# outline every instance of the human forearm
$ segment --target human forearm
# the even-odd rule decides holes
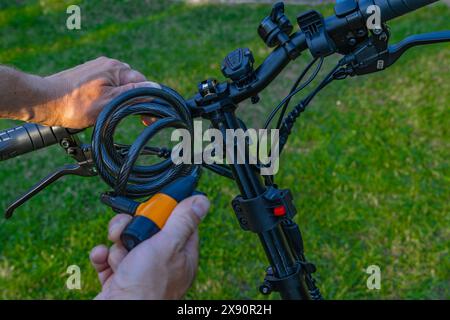
[[[61,126],[76,129],[81,129],[93,125],[97,116],[104,106],[112,99],[123,92],[141,86],[158,86],[154,83],[147,82],[145,77],[140,73],[130,68],[130,66],[117,60],[101,57],[73,68],[46,77],[42,77],[26,74],[8,67],[0,66],[0,118],[6,118],[15,119],[54,126]]]
[[[0,66],[0,118],[6,118],[27,121],[42,122],[44,118],[48,118],[48,114],[53,113],[56,106],[57,97],[56,92],[51,92],[50,82],[47,78],[27,74],[9,67]]]

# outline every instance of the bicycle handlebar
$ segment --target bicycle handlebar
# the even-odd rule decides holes
[[[361,11],[367,18],[367,8],[371,5],[376,5],[380,8],[382,21],[386,22],[423,7],[438,1],[439,0],[359,0],[359,6]]]
[[[79,132],[79,130],[74,130],[61,127],[51,127],[28,123],[23,125],[1,131],[0,132],[0,160],[6,160],[14,157],[59,143],[62,139],[70,137],[70,135]]]
[[[348,31],[350,25],[354,28],[356,24],[365,29],[367,19],[370,15],[370,11],[367,10],[370,5],[376,5],[380,7],[381,17],[382,21],[386,22],[427,5],[439,1],[437,0],[360,0],[358,3],[357,17],[349,21],[347,16],[342,16],[334,15],[326,18],[324,23],[327,34],[336,42],[336,48],[335,52],[339,52],[340,46],[340,37]],[[218,84],[218,91],[223,90],[229,90],[229,97],[232,102],[236,104],[254,96],[265,88],[284,68],[292,59],[284,47],[280,46],[271,53],[255,71],[255,76],[257,80],[243,90],[238,84],[225,82]],[[308,49],[307,38],[301,30],[291,35],[290,41],[300,53]],[[197,95],[187,101],[189,107],[193,110],[198,106],[199,95]]]
[[[49,127],[33,124],[25,124],[14,128],[5,130],[0,132],[0,160],[6,160],[22,154],[37,150],[58,143],[63,139],[80,131],[57,127]],[[354,21],[349,22],[346,16],[331,16],[325,19],[325,26],[327,34],[333,39],[337,38],[339,34],[346,32],[350,24],[358,23],[357,24],[365,27],[365,21],[369,15],[367,8],[371,5],[376,5],[380,7],[382,21],[385,22],[427,5],[439,1],[437,0],[361,0],[357,3],[358,7],[358,18]],[[236,104],[255,95],[264,89],[284,68],[292,59],[284,47],[280,46],[272,52],[256,70],[255,75],[257,80],[244,90],[234,83],[222,83],[218,85],[218,89],[229,90],[229,98]],[[298,31],[289,37],[291,42],[299,53],[308,49],[307,40],[302,31]],[[196,100],[198,96],[188,100],[187,103],[191,109],[197,106]],[[339,49],[339,44],[337,44],[336,53]]]

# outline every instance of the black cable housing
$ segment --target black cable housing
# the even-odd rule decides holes
[[[290,92],[272,111],[268,117],[264,125],[264,129],[267,129],[270,124],[278,111],[282,109],[279,120],[277,123],[277,130],[280,126],[285,113],[288,106],[292,98],[304,89],[315,79],[319,72],[323,64],[324,58],[321,58],[320,61],[314,71],[308,79],[299,87],[298,87],[300,83],[306,74],[319,58],[314,58],[309,64],[302,72],[296,81]]]
[[[149,196],[157,192],[164,186],[182,175],[189,174],[195,166],[187,164],[175,164],[167,154],[167,149],[150,148],[145,146],[149,140],[162,130],[166,128],[187,129],[192,135],[193,131],[192,117],[184,99],[171,88],[161,86],[161,88],[147,87],[137,88],[126,92],[111,101],[101,112],[94,127],[92,138],[92,156],[99,174],[105,182],[113,188],[115,194],[135,198],[139,198]],[[156,118],[157,120],[144,129],[131,146],[121,147],[114,143],[113,137],[116,129],[121,120],[130,115],[143,115]],[[156,155],[166,158],[160,162],[150,165],[135,165],[136,160],[143,153]]]
[[[340,64],[337,64],[325,77],[315,89],[305,98],[298,103],[293,109],[285,118],[282,122],[280,130],[280,137],[279,152],[281,153],[285,146],[295,124],[300,114],[304,112],[306,108],[316,95],[324,88],[334,80],[334,76],[341,66]]]

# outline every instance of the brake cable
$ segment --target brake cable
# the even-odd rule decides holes
[[[303,71],[298,78],[292,88],[290,92],[272,111],[268,117],[263,127],[267,129],[273,119],[280,109],[283,108],[280,117],[282,118],[292,98],[293,97],[308,86],[317,76],[323,64],[324,58],[322,57],[319,62],[316,68],[312,74],[307,80],[306,82],[302,84],[299,88],[297,88],[299,84],[313,65],[317,62],[318,58],[314,58],[309,64]],[[277,126],[278,129],[278,123]]]
[[[334,80],[339,79],[343,79],[340,77],[342,65],[343,63],[340,61],[324,78],[316,88],[307,96],[297,104],[295,106],[291,112],[283,119],[280,126],[277,126],[277,129],[280,129],[278,152],[281,154],[285,145],[286,144],[293,127],[300,114],[304,112],[306,108],[316,95],[329,84]],[[274,176],[273,175],[269,176],[265,176],[265,183],[270,185],[274,183]],[[322,58],[313,75],[315,77],[322,65],[323,60]],[[290,94],[277,106],[277,108],[290,99],[293,95],[289,98]],[[272,150],[269,151],[269,157],[272,153]],[[294,91],[293,92],[297,91],[298,89]]]
[[[336,76],[339,72],[341,67],[341,63],[338,63],[325,77],[315,89],[306,97],[297,104],[293,109],[286,117],[283,121],[280,128],[280,136],[279,153],[281,153],[285,145],[294,125],[300,114],[304,112],[306,108],[317,94],[329,84],[334,80],[341,78],[336,78]]]

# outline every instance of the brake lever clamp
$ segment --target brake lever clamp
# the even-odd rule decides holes
[[[81,143],[79,139],[74,135],[67,138],[65,138],[60,141],[60,146],[65,150],[68,155],[78,162],[75,164],[68,164],[58,169],[41,180],[33,186],[26,192],[20,196],[12,203],[8,206],[5,212],[5,218],[7,219],[11,218],[15,210],[33,197],[41,191],[62,177],[68,175],[75,175],[85,177],[97,176],[96,168],[92,159],[90,145]]]
[[[346,66],[345,70],[348,76],[364,75],[385,70],[392,65],[409,49],[415,46],[426,45],[430,44],[450,41],[450,32],[449,30],[416,35],[410,36],[398,43],[393,45],[388,45],[390,34],[388,27],[384,24],[380,30],[372,32],[372,36],[358,46],[352,53],[348,54],[341,59],[340,64]]]
[[[372,36],[357,46],[354,51],[346,55],[341,59],[340,64],[346,66],[345,70],[348,76],[362,75],[377,72],[387,68],[388,54],[388,44],[390,37],[388,26],[384,25],[379,29],[372,31]]]
[[[285,14],[284,2],[278,2],[273,5],[270,15],[263,19],[260,24],[258,28],[258,34],[268,47],[273,47],[284,44],[289,41],[289,36],[293,30],[293,26]]]

